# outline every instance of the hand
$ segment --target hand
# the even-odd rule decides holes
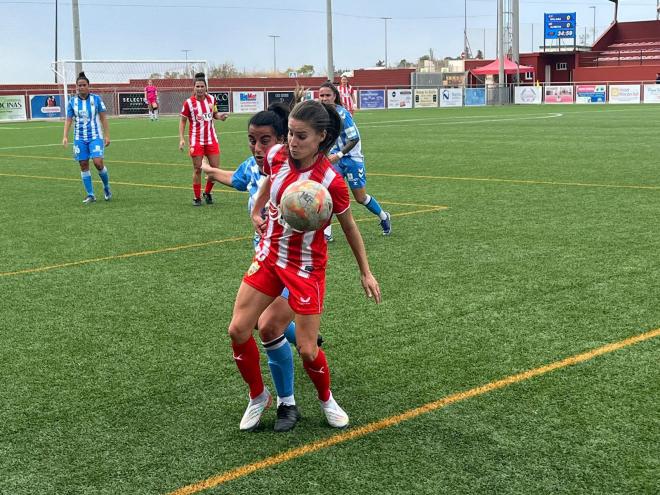
[[[263,237],[266,232],[267,222],[265,218],[264,218],[260,215],[253,215],[251,218],[254,227],[256,232],[261,236]]]
[[[333,164],[337,163],[339,161],[339,157],[335,154],[332,154],[328,156],[329,161]]]
[[[224,121],[228,118],[229,114],[230,113],[226,113],[222,112],[224,113],[218,113],[218,119],[222,121]]]
[[[104,141],[105,147],[111,146],[110,145],[111,142],[109,137],[107,135],[104,139]]]
[[[202,171],[207,174],[211,172],[213,172],[214,168],[205,160],[202,162],[201,169]]]
[[[180,139],[179,146],[179,150],[182,151],[185,146],[185,141],[184,139]]]
[[[66,135],[65,137],[63,137],[62,144],[65,148],[68,144],[68,138]]]
[[[365,292],[368,298],[373,298],[377,304],[381,303],[382,299],[380,288],[378,283],[371,273],[361,275],[361,282]]]

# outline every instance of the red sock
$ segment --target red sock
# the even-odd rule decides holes
[[[212,190],[214,185],[214,182],[210,180],[207,180],[205,187],[205,193],[211,193]]]
[[[252,335],[249,340],[243,344],[237,344],[232,341],[233,356],[237,366],[244,380],[248,385],[250,389],[250,398],[253,399],[263,392],[264,386],[260,368],[260,359],[258,347]]]
[[[322,401],[327,401],[330,397],[330,373],[325,354],[320,348],[316,359],[308,362],[303,361],[304,368],[317,390],[318,398]]]
[[[194,197],[198,199],[201,197],[201,184],[193,183],[193,187]]]

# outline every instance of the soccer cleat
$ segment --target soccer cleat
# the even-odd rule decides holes
[[[385,212],[387,218],[385,220],[381,220],[380,223],[381,226],[383,231],[383,235],[387,236],[391,234],[391,219],[390,214],[389,212]]]
[[[277,417],[274,428],[274,432],[286,432],[290,431],[294,428],[301,416],[296,405],[292,405],[280,404],[277,409]]]
[[[112,198],[112,191],[111,193],[110,189],[104,189],[104,197],[105,201],[110,201]]]
[[[194,198],[192,203],[194,207],[195,206],[202,206],[202,202],[201,198]]]
[[[325,415],[329,425],[336,428],[343,428],[347,426],[349,422],[349,418],[347,414],[336,402],[331,393],[329,400],[325,402],[321,402],[321,406]]]
[[[324,237],[326,241],[327,242],[329,243],[334,242],[334,237],[331,235],[329,235],[325,234]]]
[[[239,429],[242,431],[254,431],[259,426],[261,417],[266,409],[272,404],[272,396],[265,388],[261,395],[255,399],[251,399],[241,420]]]
[[[320,333],[317,337],[317,345],[318,347],[322,347],[324,340],[321,334]]]
[[[211,205],[214,203],[213,198],[211,193],[203,193],[203,196],[207,205]]]
[[[94,195],[89,195],[82,201],[84,205],[85,204],[90,204],[97,201]]]

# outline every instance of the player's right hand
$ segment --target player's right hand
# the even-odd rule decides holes
[[[256,232],[260,235],[262,236],[265,234],[266,230],[267,223],[266,219],[262,217],[259,215],[253,215],[251,218],[254,227]]]
[[[179,150],[182,151],[185,146],[185,140],[183,139],[181,139],[179,143]]]
[[[65,148],[68,144],[68,137],[64,137],[62,141],[62,144]]]

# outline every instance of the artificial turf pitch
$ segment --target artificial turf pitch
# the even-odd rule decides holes
[[[363,493],[657,493],[660,470],[660,339],[654,335],[639,343],[432,410],[315,451],[304,450],[339,433],[326,426],[312,386],[296,360],[296,397],[304,418],[291,434],[273,434],[274,411],[267,412],[262,431],[250,435],[237,431],[248,393],[233,363],[227,331],[237,287],[253,253],[245,195],[216,185],[214,206],[192,207],[190,159],[178,150],[177,118],[110,120],[112,144],[105,152],[115,198],[84,207],[78,166],[61,144],[62,124],[50,122],[0,124],[0,312],[2,316],[0,356],[0,494],[166,494],[189,486],[188,493]],[[336,397],[352,418],[348,433],[458,393],[660,328],[660,248],[659,109],[652,106],[549,106],[365,112],[357,113],[367,165],[368,189],[393,216],[393,236],[383,238],[377,221],[359,204],[352,205],[385,300],[379,307],[363,296],[355,263],[338,226],[330,250],[327,293],[322,328]],[[215,125],[221,134],[221,166],[233,169],[248,156],[245,115]],[[302,448],[302,454],[269,465],[268,461],[289,450]],[[222,474],[266,460],[226,482]],[[200,492],[201,480],[223,481]],[[97,197],[102,190],[94,170]]]

